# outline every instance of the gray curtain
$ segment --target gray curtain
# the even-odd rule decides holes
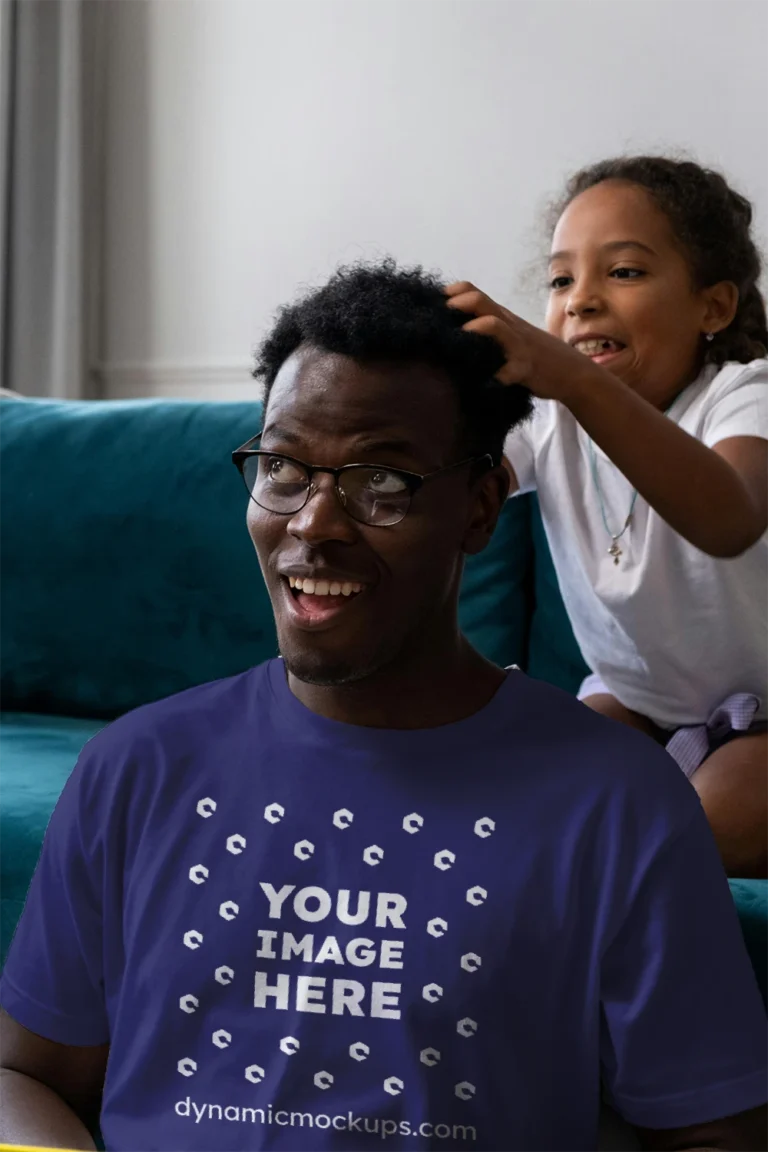
[[[1,279],[0,336],[1,387],[31,396],[74,398],[93,396],[93,372],[99,325],[102,147],[105,46],[103,0],[0,0],[0,273]]]

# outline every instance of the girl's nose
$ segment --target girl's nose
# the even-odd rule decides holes
[[[599,312],[602,307],[602,301],[594,286],[585,281],[574,282],[566,303],[566,310],[569,315],[575,317],[589,315]]]

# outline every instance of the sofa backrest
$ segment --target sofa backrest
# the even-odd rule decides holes
[[[259,405],[132,402],[103,404],[4,400],[0,414],[2,454],[1,519],[2,707],[109,718],[147,701],[240,670],[273,654],[275,645],[266,592],[242,520],[246,495],[227,454],[259,429]]]
[[[2,708],[10,710],[111,718],[136,706],[202,682],[233,674],[276,654],[276,644],[270,604],[244,522],[248,498],[229,453],[260,429],[260,404],[144,401],[118,402],[54,402],[35,400],[0,401],[0,562],[0,653]],[[461,622],[470,639],[492,660],[526,666],[534,587],[531,523],[535,508],[526,496],[507,503],[490,548],[467,563],[461,603]],[[550,678],[558,682],[556,662]]]

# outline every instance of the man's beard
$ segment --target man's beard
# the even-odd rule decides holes
[[[281,652],[287,672],[303,683],[325,687],[340,687],[357,683],[373,675],[389,662],[386,656],[367,664],[355,665],[339,660],[333,662],[306,652],[294,655]]]
[[[327,687],[339,687],[357,680],[361,677],[348,665],[343,663],[319,665],[310,659],[300,657],[296,660],[284,656],[284,661],[287,671],[298,680],[304,683]]]

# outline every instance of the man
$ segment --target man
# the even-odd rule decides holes
[[[191,690],[123,717],[88,744],[55,812],[4,977],[4,1139],[87,1148],[97,1115],[109,1149],[583,1149],[595,1146],[601,1085],[649,1148],[764,1148],[765,1059],[762,1008],[714,843],[694,793],[666,755],[645,737],[606,720],[552,688],[493,666],[472,649],[456,625],[462,559],[486,546],[509,487],[501,461],[504,435],[529,409],[528,393],[493,382],[504,357],[489,338],[463,332],[433,278],[386,263],[339,272],[325,287],[282,313],[260,356],[267,397],[263,433],[234,455],[249,488],[248,525],[272,599],[282,658],[228,680]]]

